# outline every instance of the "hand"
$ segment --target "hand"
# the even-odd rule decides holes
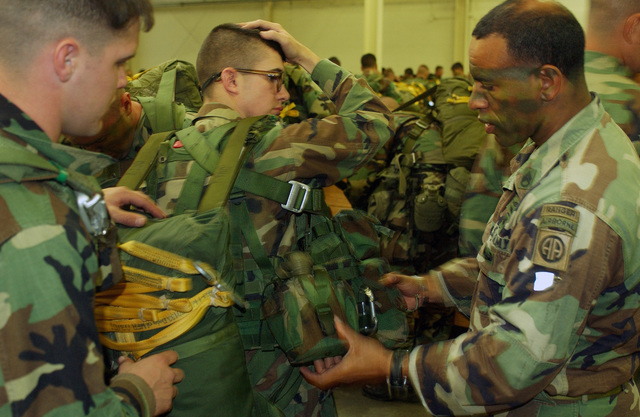
[[[148,213],[157,218],[165,218],[166,214],[147,196],[143,193],[139,191],[134,191],[122,186],[117,187],[103,188],[104,198],[109,214],[115,222],[126,226],[135,227],[142,227],[146,222],[146,218],[143,214],[125,210],[123,207],[131,205],[143,210]]]
[[[159,415],[168,412],[172,407],[172,402],[177,394],[177,387],[173,386],[184,378],[184,372],[179,369],[172,368],[169,366],[177,361],[178,357],[177,352],[169,350],[144,358],[137,362],[123,356],[119,358],[119,366],[118,373],[129,373],[134,374],[140,377],[147,383],[154,393],[156,403],[156,407],[154,415]]]
[[[239,23],[240,26],[247,29],[260,29],[262,38],[278,42],[281,46],[288,61],[303,66],[310,74],[320,60],[318,56],[308,48],[299,42],[294,38],[279,24],[262,20],[256,20],[251,22]]]
[[[420,306],[417,303],[418,299],[423,300],[427,298],[427,295],[425,290],[426,286],[426,277],[409,276],[395,273],[386,273],[379,282],[386,286],[396,286],[404,298],[408,310],[414,310]],[[416,297],[417,294],[420,297]]]
[[[342,356],[336,356],[334,357],[328,357],[323,359],[315,360],[314,363],[314,368],[316,373],[321,374],[337,365],[342,360]]]
[[[300,368],[303,377],[311,384],[321,389],[325,390],[340,384],[360,382],[380,382],[385,380],[389,373],[391,364],[392,352],[384,347],[379,341],[359,334],[335,317],[334,321],[338,336],[341,340],[345,340],[349,346],[349,350],[346,354],[338,363],[327,369],[312,371],[307,367]]]

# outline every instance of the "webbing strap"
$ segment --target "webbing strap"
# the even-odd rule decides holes
[[[240,231],[255,261],[259,267],[266,281],[269,282],[276,274],[268,255],[263,246],[252,223],[246,203],[246,200],[242,200],[239,204],[230,204],[230,214],[231,222],[235,224]]]
[[[226,144],[215,170],[211,176],[209,184],[198,207],[198,212],[204,212],[208,210],[226,205],[232,188],[244,160],[255,143],[246,141],[249,131],[254,123],[266,116],[256,116],[240,120]]]
[[[242,169],[236,181],[235,186],[245,191],[279,203],[284,205],[288,204],[294,208],[294,212],[308,211],[315,212],[321,212],[326,209],[326,205],[324,195],[322,188],[311,188],[307,191],[300,192],[296,192],[300,183],[294,181],[290,182],[283,181],[264,174],[247,169]]]
[[[142,96],[136,98],[143,107],[154,132],[164,132],[177,129],[182,127],[182,121],[184,118],[184,108],[182,104],[174,102],[175,83],[177,70],[176,68],[165,72],[164,71],[155,97],[148,97]],[[178,114],[174,114],[174,107],[175,109]]]
[[[153,319],[148,320],[141,318],[142,314],[132,317],[122,317],[121,313],[117,311],[117,303],[110,303],[100,310],[100,316],[96,318],[98,330],[104,332],[140,332],[165,327],[173,323],[182,318],[185,314],[189,314],[203,307],[213,305],[220,307],[229,307],[233,302],[226,294],[209,287],[199,293],[192,298],[183,300],[189,304],[189,311],[163,310],[158,311],[153,315]],[[138,313],[149,309],[138,308]],[[101,297],[100,302],[106,299]],[[131,310],[136,309],[130,307]]]
[[[133,162],[118,182],[117,186],[124,186],[133,190],[137,189],[147,176],[153,167],[155,163],[160,145],[163,141],[167,139],[175,132],[172,131],[152,134],[137,154]]]
[[[186,314],[180,319],[147,339],[134,342],[127,342],[119,343],[108,338],[105,334],[101,333],[100,338],[101,344],[106,347],[113,350],[131,352],[136,360],[156,347],[167,343],[185,333],[196,325],[202,318],[208,309],[209,305],[204,305],[197,309],[193,310],[190,314]]]

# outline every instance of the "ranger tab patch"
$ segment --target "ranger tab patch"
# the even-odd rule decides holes
[[[532,262],[537,265],[558,271],[566,271],[568,268],[573,238],[576,234],[578,226],[579,214],[577,210],[563,205],[553,204],[547,204],[542,207],[541,214],[538,224],[538,232],[534,248]]]

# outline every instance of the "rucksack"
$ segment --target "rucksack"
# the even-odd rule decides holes
[[[149,119],[153,133],[163,132],[181,129],[185,126],[183,122],[187,113],[197,112],[202,105],[202,98],[200,92],[200,87],[195,68],[191,63],[179,60],[170,60],[134,76],[125,88],[128,93],[142,105]]]
[[[368,212],[393,232],[392,236],[383,238],[383,256],[388,259],[392,266],[407,273],[416,273],[423,272],[452,257],[455,235],[455,231],[445,195],[448,174],[453,167],[445,162],[442,152],[440,131],[438,124],[431,121],[428,116],[408,113],[393,113],[397,126],[391,157],[387,167],[378,172],[371,182],[372,190],[369,195]]]
[[[445,161],[450,164],[470,170],[486,135],[483,124],[477,120],[477,111],[472,110],[468,105],[473,85],[465,77],[454,77],[442,80],[431,95],[434,106],[435,118],[441,126],[442,150]]]
[[[394,112],[396,132],[391,142],[385,146],[385,152],[378,155],[376,159],[349,179],[348,195],[353,204],[361,204],[366,199],[368,212],[376,217],[384,225],[394,230],[394,238],[383,242],[385,255],[393,266],[408,272],[424,272],[456,255],[456,239],[460,212],[470,168],[485,137],[484,127],[477,119],[477,113],[467,106],[472,88],[471,83],[463,77],[453,77],[442,81],[405,105],[410,105],[426,100],[431,104],[423,114],[402,111],[403,106]]]
[[[222,409],[215,408],[216,415],[249,416],[254,413],[254,393],[246,368],[242,340],[231,308],[232,304],[243,308],[244,302],[234,294],[235,282],[229,250],[229,220],[224,207],[242,159],[243,140],[249,130],[261,118],[250,118],[231,125],[225,136],[234,136],[230,143],[239,142],[239,147],[227,147],[228,152],[212,152],[209,156],[219,159],[214,182],[197,210],[171,216],[166,219],[150,219],[143,228],[120,227],[118,233],[126,281],[96,295],[96,319],[101,340],[113,361],[124,352],[136,358],[170,348],[177,351],[179,359],[175,366],[183,370],[189,383],[181,387],[172,410],[175,415],[208,416],[218,404],[226,404]],[[201,136],[195,127],[179,131],[152,135],[120,183],[135,189],[140,181],[146,177],[157,156],[152,150],[168,138],[178,138],[184,144],[198,142]]]

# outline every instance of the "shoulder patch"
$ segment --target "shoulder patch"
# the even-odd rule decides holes
[[[572,234],[546,229],[539,229],[536,239],[533,253],[532,262],[537,265],[553,270],[567,272],[573,238]]]
[[[574,209],[563,205],[553,204],[548,204],[543,206],[542,207],[541,214],[538,225],[538,229],[553,229],[563,231],[570,234],[572,237],[576,235],[580,213]]]

